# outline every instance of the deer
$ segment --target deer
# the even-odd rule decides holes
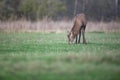
[[[86,26],[87,24],[86,17],[84,13],[80,13],[82,14],[77,14],[74,18],[74,22],[73,26],[70,31],[68,35],[67,34],[68,40],[68,44],[69,44],[73,43],[74,39],[76,39],[75,42],[77,44],[79,44],[80,43],[81,33],[83,37],[83,44],[86,44],[85,33]]]

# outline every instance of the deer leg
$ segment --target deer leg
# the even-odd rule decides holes
[[[78,43],[80,43],[81,33],[81,29],[79,32],[79,36]]]
[[[85,34],[85,30],[86,26],[84,26],[82,30],[83,42],[83,44],[86,44]]]
[[[79,43],[77,41],[78,37],[76,35],[75,40],[76,38],[75,44]]]

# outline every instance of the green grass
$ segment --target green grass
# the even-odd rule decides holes
[[[81,44],[77,44],[68,45],[67,42],[67,38],[65,33],[15,33],[0,33],[0,80],[120,80],[120,33],[86,33],[86,36],[88,44],[87,45]]]

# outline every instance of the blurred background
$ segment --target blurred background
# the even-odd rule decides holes
[[[120,23],[119,25],[120,17],[120,0],[0,0],[0,31],[13,31],[11,32],[16,31],[14,32],[21,31],[36,31],[49,32],[47,31],[54,32],[65,32],[69,30],[72,27],[73,23],[73,19],[75,15],[81,13],[85,13],[87,17],[89,27],[88,28],[86,31],[115,31],[116,32],[120,31],[120,27],[119,29]],[[59,27],[58,25],[59,23]]]
[[[100,21],[98,20],[110,21],[115,20],[119,20],[120,18],[120,1],[118,0],[0,0],[0,20],[6,20],[10,19],[14,20],[24,18],[29,20],[33,20],[42,19],[45,17],[53,19],[58,19],[56,20],[63,19],[69,19],[73,18],[74,15],[78,13],[83,13],[83,12],[87,15],[89,20]]]

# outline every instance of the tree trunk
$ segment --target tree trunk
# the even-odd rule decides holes
[[[76,15],[77,9],[77,2],[79,1],[75,0],[74,12],[74,17]]]
[[[118,0],[115,0],[115,6],[116,6],[115,8],[116,10],[115,9],[116,13],[115,19],[118,20]]]

